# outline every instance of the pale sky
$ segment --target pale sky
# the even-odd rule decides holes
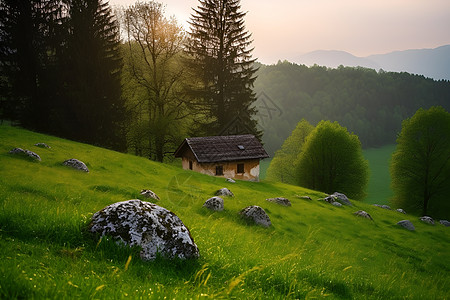
[[[337,50],[346,51],[357,56],[367,56],[373,54],[382,54],[399,50],[433,48],[444,45],[450,44],[450,0],[277,0],[241,0],[241,10],[247,13],[245,20],[247,30],[252,34],[254,50],[253,57],[266,64],[271,64],[284,59],[292,60],[297,56],[316,50]],[[191,8],[199,5],[198,0],[162,0],[156,1],[166,5],[166,16],[174,15],[185,29],[189,29],[186,23],[192,12]],[[110,0],[110,5],[130,5],[136,2],[135,0]]]

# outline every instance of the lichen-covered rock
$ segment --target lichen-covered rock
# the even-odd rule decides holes
[[[236,181],[231,178],[227,178],[226,181],[230,183],[236,183]]]
[[[144,190],[141,190],[140,194],[146,197],[147,198],[149,198],[154,199],[159,201],[160,199],[157,194],[152,191],[147,189],[142,189]]]
[[[331,196],[335,198],[335,202],[336,201],[340,203],[345,205],[352,206],[352,203],[351,203],[346,195],[341,193],[336,192],[331,195]]]
[[[240,214],[244,219],[251,221],[258,225],[260,225],[264,227],[270,227],[271,225],[271,221],[264,209],[258,206],[248,206],[241,211]]]
[[[435,223],[433,219],[431,217],[427,216],[424,216],[420,218],[421,221],[427,223],[431,225],[435,225]]]
[[[139,246],[143,249],[140,254],[143,260],[148,260],[155,259],[158,253],[167,258],[173,258],[177,257],[182,259],[199,258],[199,251],[188,229],[178,217],[170,211],[155,204],[135,199],[122,202],[115,203],[106,207],[93,215],[90,227],[91,232],[100,234],[102,236],[106,235],[111,236],[118,241],[130,246]]]
[[[34,152],[25,149],[25,150],[21,148],[15,148],[9,151],[10,154],[16,154],[24,156],[30,158],[34,160],[41,161],[41,159],[39,155]]]
[[[223,211],[224,209],[224,200],[221,198],[217,196],[210,198],[203,204],[203,207],[205,207],[211,210],[216,211]]]
[[[283,206],[291,206],[291,203],[289,199],[282,197],[278,197],[274,198],[270,198],[266,199],[266,201],[273,202]]]
[[[450,222],[447,220],[442,220],[438,221],[441,222],[439,223],[447,227],[450,227]]]
[[[374,219],[370,216],[370,214],[362,210],[360,210],[354,213],[354,214],[358,216],[372,220]]]
[[[407,220],[401,220],[403,221],[399,221],[397,224],[409,230],[414,231],[415,229],[415,228],[411,221]]]
[[[227,188],[223,188],[219,190],[214,194],[217,196],[227,196],[234,197],[234,194]]]
[[[406,213],[403,209],[399,208],[397,209],[396,210],[396,211],[401,213],[406,214]]]
[[[45,143],[37,143],[33,145],[41,148],[52,148],[50,146]]]
[[[63,162],[63,165],[71,167],[85,172],[89,172],[89,170],[85,164],[85,163],[77,159],[72,158],[72,159],[67,160]]]

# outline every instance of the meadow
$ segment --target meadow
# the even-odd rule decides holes
[[[369,204],[353,201],[354,206],[336,207],[317,199],[324,197],[322,193],[294,186],[266,181],[228,183],[224,179],[183,170],[178,166],[157,163],[145,159],[3,125],[0,129],[0,269],[0,299],[65,299],[72,298],[95,299],[150,298],[201,299],[205,298],[292,299],[309,299],[325,297],[329,299],[448,299],[450,287],[450,229],[439,224],[433,226],[420,222],[417,216],[382,209]],[[138,198],[141,189],[151,189],[162,199],[156,203],[176,213],[189,229],[200,250],[200,258],[196,260],[167,260],[163,258],[145,262],[139,258],[139,249],[120,246],[111,241],[94,237],[87,230],[92,214],[112,203]],[[270,228],[249,225],[239,217],[239,211],[249,205],[259,205],[265,209],[273,222]],[[225,211],[212,213],[201,206],[221,187],[228,187],[236,196],[225,200]],[[43,161],[36,162],[7,153],[16,146],[39,153]],[[90,170],[88,174],[63,166],[62,161],[74,157],[85,162]],[[291,207],[280,206],[264,199],[279,196],[288,197],[292,203]],[[412,220],[417,230],[411,232],[395,224],[404,219]],[[358,210],[365,210],[373,217],[373,221],[352,215]],[[52,147],[47,149],[34,146],[39,141]],[[314,200],[304,200],[298,196],[309,195]]]

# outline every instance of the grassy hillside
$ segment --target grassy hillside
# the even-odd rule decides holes
[[[317,200],[323,194],[298,187],[263,181],[259,183],[246,182],[228,183],[222,178],[214,178],[136,157],[5,126],[0,126],[0,283],[0,298],[152,298],[314,298],[318,297],[367,299],[374,298],[446,299],[450,287],[450,229],[439,224],[435,226],[423,224],[414,216],[401,214],[354,201],[355,206],[339,208]],[[176,213],[190,229],[193,237],[200,250],[201,258],[195,261],[172,261],[161,259],[145,263],[139,259],[138,249],[120,247],[105,239],[97,241],[85,230],[93,213],[112,203],[139,197],[139,191],[144,188],[151,189],[161,197],[158,204]],[[269,229],[248,225],[239,218],[238,212],[247,205],[259,205],[265,209],[271,218],[273,226]],[[216,190],[228,186],[234,193],[236,198],[225,198],[225,212],[209,212],[201,206]],[[43,162],[33,162],[7,153],[15,146],[38,152]],[[77,158],[87,163],[91,173],[80,172],[61,165],[68,158]],[[292,207],[281,207],[264,199],[283,195],[293,202]],[[401,219],[410,219],[417,228],[414,233],[394,225]],[[375,221],[359,218],[352,214],[361,208],[372,215]],[[52,149],[45,149],[32,146],[38,142],[48,143]],[[294,195],[309,195],[313,201],[299,199]]]

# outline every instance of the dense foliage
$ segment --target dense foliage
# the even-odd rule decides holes
[[[302,119],[297,125],[288,138],[284,142],[280,150],[276,151],[274,156],[267,171],[267,179],[269,180],[292,184],[298,184],[298,176],[296,166],[298,159],[298,157],[301,152],[307,136],[311,133],[314,128],[308,121]]]
[[[187,57],[186,66],[192,76],[187,89],[190,96],[190,106],[201,111],[198,115],[196,132],[202,132],[207,135],[251,133],[259,135],[256,126],[256,122],[252,117],[256,114],[256,109],[252,105],[256,98],[255,94],[252,88],[256,78],[254,65],[255,59],[252,58],[251,35],[245,30],[244,21],[245,13],[241,11],[240,0],[199,0],[200,5],[196,8],[191,16],[186,52]]]
[[[255,83],[255,89],[258,95],[266,95],[272,100],[273,104],[267,107],[260,103],[260,96],[257,103],[260,113],[259,119],[263,118],[267,109],[277,109],[281,112],[281,116],[274,113],[270,118],[265,118],[265,124],[260,123],[264,128],[263,140],[266,148],[270,153],[274,153],[293,130],[298,122],[303,118],[315,125],[322,120],[337,121],[359,137],[364,148],[373,147],[394,143],[397,135],[401,128],[401,121],[413,115],[416,110],[422,107],[426,109],[436,104],[450,110],[450,81],[436,81],[421,76],[404,73],[394,73],[361,68],[340,67],[336,69],[331,69],[317,66],[309,67],[293,64],[285,61],[271,66],[261,65],[257,73],[258,77]]]
[[[297,168],[299,185],[305,187],[321,191],[330,194],[334,192],[344,193],[349,197],[355,199],[362,199],[365,195],[365,191],[368,181],[368,163],[363,157],[360,141],[356,135],[350,133],[336,122],[332,123],[329,121],[321,121],[312,132],[308,136],[298,159]]]
[[[392,186],[394,193],[393,203],[410,211],[425,215],[429,214],[443,218],[449,216],[450,204],[448,197],[450,190],[450,114],[441,107],[433,107],[427,110],[419,109],[412,118],[405,120],[402,125],[402,129],[397,141],[397,147],[392,157],[391,168]]]
[[[47,0],[10,1],[0,1],[1,21],[0,25],[1,73],[1,118],[18,122],[25,127],[121,150],[124,146],[120,125],[124,115],[120,84],[121,56],[119,49],[119,34],[117,24],[109,6],[104,0],[73,0],[69,1]]]

